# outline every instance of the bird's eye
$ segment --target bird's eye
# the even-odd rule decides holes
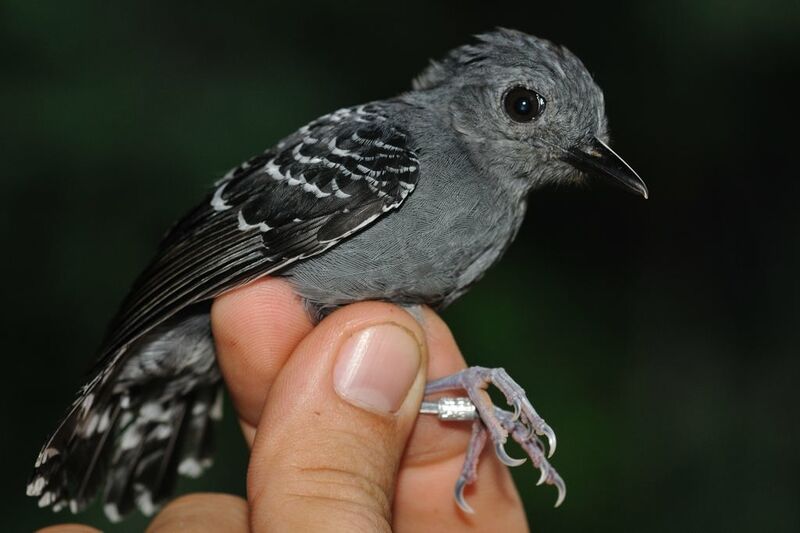
[[[528,122],[540,116],[544,110],[545,104],[544,98],[536,92],[524,87],[515,87],[508,91],[504,97],[503,104],[506,112],[511,119],[517,122]]]

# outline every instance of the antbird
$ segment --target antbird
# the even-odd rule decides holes
[[[210,464],[212,424],[221,416],[221,375],[216,363],[209,314],[212,298],[264,276],[285,276],[317,321],[336,307],[363,300],[384,300],[411,308],[422,304],[441,310],[466,292],[509,247],[523,220],[528,193],[547,183],[580,183],[597,176],[647,198],[647,188],[635,172],[609,148],[603,94],[579,59],[564,48],[517,31],[501,29],[478,36],[476,42],[452,50],[440,61],[433,62],[413,81],[413,90],[393,98],[339,110],[316,119],[223,176],[206,198],[171,228],[148,267],[140,275],[112,323],[87,383],[39,454],[27,493],[38,498],[38,505],[78,512],[100,492],[109,518],[118,519],[136,507],[149,514],[171,494],[178,473],[197,477]],[[519,443],[542,473],[542,481],[557,486],[561,502],[565,485],[545,456],[544,435],[552,456],[556,435],[532,407],[521,387],[502,370],[474,367],[427,384],[426,395],[454,389],[464,390],[477,413],[467,457],[455,490],[457,503],[469,511],[462,489],[472,481],[481,447],[490,439],[501,461],[517,465],[503,450],[509,436]],[[500,389],[514,412],[495,408],[481,391],[491,384]],[[453,408],[445,401],[438,403],[440,412]]]

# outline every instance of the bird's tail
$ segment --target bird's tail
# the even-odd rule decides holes
[[[129,513],[136,506],[146,515],[152,514],[158,506],[171,496],[179,473],[191,477],[198,477],[212,462],[213,421],[221,418],[221,387],[216,384],[164,402],[158,400],[146,402],[133,412],[123,413],[123,418],[120,422],[121,430],[110,456],[108,479],[103,498],[105,502],[104,509],[107,516],[114,522]]]
[[[83,510],[101,490],[105,513],[112,521],[116,521],[137,507],[146,514],[150,514],[172,493],[178,473],[193,477],[199,476],[211,463],[213,421],[221,418],[221,381],[215,365],[206,375],[209,379],[194,382],[192,386],[175,388],[175,380],[122,384],[119,368],[129,358],[120,353],[115,356],[96,377],[83,388],[65,417],[40,452],[27,491],[28,496],[38,497],[39,507],[51,507],[56,511],[68,507],[73,513]]]

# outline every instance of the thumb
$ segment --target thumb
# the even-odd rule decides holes
[[[385,303],[365,302],[342,308],[324,320],[299,344],[270,389],[257,429],[248,472],[248,493],[252,530],[301,531],[390,531],[392,503],[397,471],[424,392],[427,363],[424,335],[418,323],[402,309]]]

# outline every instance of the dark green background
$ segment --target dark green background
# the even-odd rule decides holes
[[[800,4],[794,0],[665,0],[614,2],[287,2],[75,2],[4,0],[0,4],[0,204],[2,311],[2,480],[0,514],[4,531],[23,531],[70,518],[40,510],[22,492],[39,446],[75,392],[111,314],[165,228],[226,170],[324,111],[402,92],[428,59],[496,25],[515,27],[568,45],[588,66],[604,89],[615,146],[648,181],[650,201],[604,189],[543,191],[532,195],[528,219],[507,258],[445,315],[470,362],[504,366],[525,385],[537,407],[559,432],[559,450],[553,461],[570,486],[566,505],[553,511],[554,489],[533,487],[537,475],[529,466],[514,470],[534,528],[543,531],[800,531],[797,386],[800,331],[797,86],[800,48]],[[183,488],[242,492],[246,459],[241,437],[228,416],[215,468],[202,479]],[[141,516],[111,528],[97,507],[77,518],[117,532],[141,530]]]

